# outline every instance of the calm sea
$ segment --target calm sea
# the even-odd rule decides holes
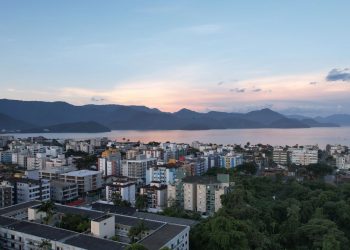
[[[238,129],[216,130],[185,131],[181,130],[149,131],[123,130],[116,130],[105,133],[52,133],[30,134],[13,134],[18,138],[23,138],[35,136],[43,136],[47,138],[62,139],[83,139],[101,137],[107,137],[121,142],[123,138],[133,141],[147,142],[152,141],[165,142],[167,141],[183,143],[190,143],[194,141],[198,141],[207,143],[228,144],[244,144],[248,142],[255,144],[258,143],[274,145],[293,145],[298,144],[302,145],[317,144],[322,148],[329,144],[340,144],[350,146],[350,127],[341,127],[337,128],[318,128],[296,129]]]

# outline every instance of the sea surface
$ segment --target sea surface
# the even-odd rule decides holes
[[[313,145],[318,144],[322,149],[328,144],[340,144],[350,146],[350,127],[337,127],[335,128],[323,128],[289,129],[236,129],[214,130],[197,130],[191,131],[175,130],[149,131],[127,130],[116,130],[104,133],[58,133],[12,134],[17,138],[23,138],[37,136],[43,136],[52,139],[84,139],[102,137],[107,137],[119,141],[125,140],[147,142],[151,141],[166,142],[166,141],[182,143],[190,143],[194,141],[198,141],[206,143],[227,144],[244,144],[248,142],[254,144],[258,143],[274,145]]]

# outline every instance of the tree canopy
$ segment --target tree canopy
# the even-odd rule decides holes
[[[223,206],[214,216],[200,222],[190,233],[190,249],[300,249],[344,250],[348,248],[350,233],[350,184],[335,186],[314,180],[301,183],[294,180],[285,180],[278,178],[240,176],[235,178],[236,184],[233,191],[222,197]]]

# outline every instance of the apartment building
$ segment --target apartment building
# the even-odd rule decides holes
[[[154,166],[151,167],[146,170],[146,184],[150,184],[152,182],[159,182],[166,185],[174,183],[175,179],[177,178],[177,174],[178,170],[181,166],[180,164],[164,164],[166,165]]]
[[[289,149],[291,153],[291,163],[293,164],[306,166],[305,165],[315,164],[318,163],[318,148],[313,146],[307,146],[305,147],[293,148]]]
[[[350,169],[350,155],[336,155],[332,156],[335,158],[335,167],[339,169],[346,170],[346,169]]]
[[[44,169],[39,170],[39,177],[40,179],[55,180],[59,179],[61,174],[67,173],[70,172],[78,170],[74,167],[75,166],[69,165],[67,166],[49,167],[47,167]]]
[[[229,153],[229,154],[222,156],[220,156],[220,167],[228,169],[230,169],[242,164],[243,164],[243,155],[239,154],[237,154]]]
[[[273,151],[273,160],[276,164],[281,165],[282,165],[286,166],[289,162],[290,155],[290,151],[288,151],[288,149],[281,147],[275,147]]]
[[[222,207],[221,200],[221,195],[225,194],[228,190],[229,186],[229,175],[225,174],[218,174],[217,177],[207,176],[200,176],[202,177],[194,176],[190,176],[183,179],[184,205],[184,209],[187,210],[196,211],[206,215],[210,215],[217,211]]]
[[[20,178],[15,178],[13,179],[7,180],[2,182],[2,185],[8,186],[12,187],[13,196],[13,200],[14,204],[26,202],[35,200],[46,201],[50,199],[50,182],[47,180],[39,180]]]
[[[122,161],[122,175],[125,176],[132,178],[137,178],[146,181],[146,170],[151,167],[157,165],[157,159],[153,158],[148,158],[148,159],[143,155],[138,155],[135,160],[126,160]]]
[[[189,176],[200,176],[204,174],[205,172],[205,159],[203,158],[189,158],[183,163],[185,164],[181,167],[184,168]]]
[[[167,205],[167,186],[163,185],[159,182],[151,182],[150,184],[140,188],[140,194],[143,195],[147,196],[147,207],[149,211],[155,212],[162,211]]]
[[[7,207],[7,206],[11,206],[13,203],[12,186],[0,185],[0,208]]]
[[[79,171],[75,171],[62,174],[59,175],[59,180],[69,183],[76,183],[78,186],[78,191],[79,195],[87,193],[87,192],[96,190],[101,188],[102,186],[102,176],[101,172],[97,171],[85,170],[77,170]]]
[[[113,199],[113,195],[115,194],[120,195],[121,199],[131,203],[133,205],[135,204],[136,194],[136,184],[135,182],[128,179],[128,178],[121,177],[114,180],[113,180],[112,184],[110,184],[106,185],[106,197],[107,201],[112,201]]]
[[[78,198],[78,186],[76,183],[72,183],[55,180],[51,181],[51,199],[56,202],[63,203],[67,203],[72,201]]]
[[[0,151],[0,162],[6,164],[11,164],[12,162],[12,152],[10,151]]]

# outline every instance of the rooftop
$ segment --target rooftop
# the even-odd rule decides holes
[[[93,221],[100,222],[107,219],[112,217],[112,215],[106,214],[102,215],[102,216],[95,219],[93,219]]]
[[[80,170],[69,172],[62,175],[66,175],[79,177],[83,177],[93,175],[95,175],[101,172],[97,171],[87,170],[83,169],[85,170]]]
[[[100,249],[102,245],[103,250],[116,250],[123,249],[128,245],[119,242],[115,242],[107,239],[97,238],[89,235],[77,233],[72,231],[33,222],[14,219],[5,216],[5,214],[37,206],[42,203],[36,201],[32,201],[5,208],[0,210],[0,225],[1,227],[27,234],[36,236],[55,241],[59,241],[63,243],[84,249],[91,250]],[[87,216],[91,220],[99,221],[107,217],[114,216],[116,223],[132,227],[138,225],[142,221],[148,229],[154,232],[141,241],[140,243],[145,245],[149,250],[158,249],[168,242],[174,237],[187,228],[190,220],[174,218],[169,218],[165,216],[153,217],[146,218],[147,216],[143,213],[134,212],[132,216],[117,214],[107,214],[104,212],[73,207],[56,204],[56,210],[58,213],[73,214],[79,214]],[[98,207],[108,209],[109,204],[104,204],[97,206],[93,206],[94,208]],[[176,223],[187,224],[183,226],[181,225],[170,224],[168,223]],[[167,218],[172,221],[166,221]]]
[[[183,179],[184,184],[185,183],[189,183],[206,184],[210,184],[221,183],[217,178],[216,176],[188,176]]]
[[[163,226],[163,227],[147,237],[140,241],[140,243],[144,245],[147,249],[152,250],[157,250],[163,246],[173,238],[180,233],[187,227],[178,225],[171,224],[167,224]]]
[[[23,209],[28,209],[26,208],[41,204],[41,202],[39,201],[30,201],[28,202],[22,203],[11,206],[4,208],[0,209],[0,215],[4,215],[8,213]]]
[[[77,236],[70,238],[65,241],[65,243],[73,246],[78,247],[89,250],[103,249],[104,250],[119,250],[123,249],[127,247],[127,245],[109,240],[98,238],[91,236],[79,234]]]
[[[167,216],[151,213],[142,212],[138,212],[135,208],[127,207],[123,207],[117,206],[110,204],[97,202],[92,204],[92,209],[121,215],[127,215],[139,218],[140,219],[150,220],[162,222],[178,224],[180,225],[193,226],[197,224],[198,222],[194,220]]]

